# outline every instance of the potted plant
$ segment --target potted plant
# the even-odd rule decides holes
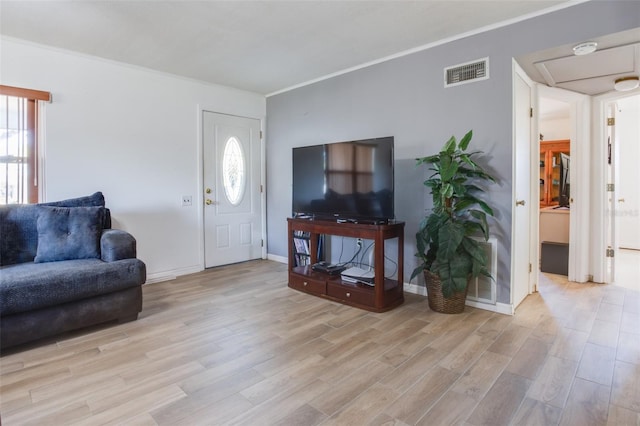
[[[454,135],[449,139],[438,154],[417,159],[417,165],[426,165],[433,173],[423,184],[430,189],[433,200],[433,209],[422,221],[416,236],[417,251],[416,255],[421,261],[412,274],[411,279],[423,272],[427,288],[429,305],[432,310],[445,313],[461,313],[464,309],[469,280],[482,274],[489,276],[486,256],[476,236],[481,235],[487,241],[489,234],[487,215],[493,216],[493,210],[487,203],[476,196],[484,190],[475,183],[484,182],[495,182],[494,178],[483,170],[473,159],[479,152],[466,152],[472,137],[471,130],[458,143]]]

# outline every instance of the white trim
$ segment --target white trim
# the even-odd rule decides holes
[[[495,312],[508,315],[514,315],[515,311],[515,307],[513,305],[509,304],[497,303],[496,306],[496,310]]]
[[[607,259],[605,254],[607,246],[606,231],[608,225],[607,212],[607,204],[608,195],[606,190],[607,178],[607,172],[605,164],[607,156],[607,127],[604,122],[606,118],[606,104],[611,101],[609,94],[592,99],[592,132],[591,149],[593,154],[591,167],[592,173],[591,192],[593,199],[590,207],[592,211],[592,219],[595,226],[591,233],[592,254],[591,261],[592,265],[591,269],[594,283],[605,283],[607,279]]]
[[[162,272],[164,273],[157,273],[149,275],[146,280],[144,284],[145,285],[154,284],[162,282],[171,281],[176,279],[178,277],[174,274],[168,273]]]
[[[197,133],[198,141],[196,149],[196,164],[198,180],[196,184],[197,186],[197,194],[194,201],[194,206],[197,210],[198,236],[199,240],[198,243],[198,257],[200,265],[204,270],[205,266],[205,249],[204,226],[204,198],[202,195],[204,192],[204,143],[203,120],[203,113],[210,110],[199,104],[197,106]]]
[[[274,261],[285,264],[288,264],[288,258],[283,256],[282,256],[269,253],[266,255],[266,259]]]
[[[465,305],[476,308],[490,311],[502,314],[510,315],[514,315],[514,310],[512,304],[496,303],[495,305],[467,300]]]
[[[589,1],[590,0],[572,0],[541,10],[510,19],[446,38],[381,58],[323,76],[266,94],[265,97],[270,97],[332,78],[338,76],[392,60],[426,50],[458,40],[500,28],[533,18],[554,12]]]
[[[427,296],[427,293],[426,286],[420,286],[416,284],[406,283],[404,283],[404,290],[405,292],[419,295],[423,296]]]
[[[261,223],[262,221],[262,248],[261,255],[262,259],[267,259],[267,254],[268,250],[267,243],[267,219],[266,212],[267,208],[266,191],[267,186],[266,183],[266,119],[260,119],[260,130],[261,134],[257,135],[260,139],[261,164],[260,185],[262,190],[260,196],[262,208]]]
[[[590,208],[591,167],[591,153],[589,148],[591,137],[590,124],[591,106],[590,98],[585,95],[578,94],[578,98],[574,104],[572,111],[573,131],[579,144],[575,144],[577,149],[571,148],[570,182],[589,182],[589,185],[573,185],[571,193],[571,205],[575,207],[575,214],[570,214],[570,228],[577,230],[572,235],[570,231],[569,264],[569,279],[573,278],[573,281],[583,283],[589,281],[589,247],[591,228]],[[573,263],[571,261],[571,244],[574,244]]]
[[[176,279],[179,276],[191,274],[196,273],[203,271],[203,268],[198,265],[195,265],[190,267],[180,268],[167,271],[159,272],[147,275],[147,280],[146,278],[145,284],[152,284],[160,282],[168,281]]]
[[[531,159],[530,169],[531,167],[530,206],[530,242],[529,246],[530,254],[530,262],[532,266],[529,276],[529,294],[538,291],[538,283],[540,275],[540,249],[539,243],[540,227],[539,223],[540,217],[540,211],[539,202],[540,198],[539,171],[540,146],[539,133],[539,126],[540,110],[538,84],[532,81],[532,95],[531,102],[533,110],[531,125],[531,147],[530,151]]]
[[[46,104],[51,103],[52,102],[38,101],[37,126],[37,156],[38,154],[37,163],[37,182],[38,202],[46,202],[46,179],[45,177],[46,169]]]

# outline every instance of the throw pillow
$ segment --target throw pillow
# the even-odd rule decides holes
[[[45,203],[41,203],[41,205],[51,206],[68,207],[105,207],[105,200],[102,192],[95,192],[94,194],[87,196],[80,197]]]
[[[59,207],[41,206],[37,222],[38,242],[37,250],[34,262],[39,263],[65,260],[95,258],[100,258],[100,240],[104,215],[104,207]]]

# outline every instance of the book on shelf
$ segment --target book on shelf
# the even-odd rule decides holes
[[[299,254],[310,254],[310,252],[307,240],[300,239],[298,238],[294,238],[294,243],[296,251]]]
[[[303,231],[298,230],[294,231],[294,237],[298,238],[309,239],[310,237],[310,233]]]
[[[292,237],[293,243],[294,258],[297,266],[305,266],[310,264],[311,246],[311,233],[306,231],[295,230]],[[323,236],[319,236],[317,242],[317,255],[319,260],[323,259],[324,244],[324,240]]]

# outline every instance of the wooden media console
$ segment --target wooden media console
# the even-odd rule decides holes
[[[294,218],[288,218],[288,243],[289,287],[317,296],[375,312],[384,312],[402,304],[404,300],[403,283],[404,221],[387,224],[339,223],[335,221]],[[375,269],[373,286],[357,283],[346,282],[338,275],[331,275],[313,270],[312,265],[318,261],[318,244],[321,235],[331,235],[374,240],[374,260]],[[385,240],[398,238],[397,259],[397,279],[385,278],[384,257]],[[295,257],[296,250],[294,240],[297,231],[309,233],[309,251],[310,261],[308,265],[296,266]]]

